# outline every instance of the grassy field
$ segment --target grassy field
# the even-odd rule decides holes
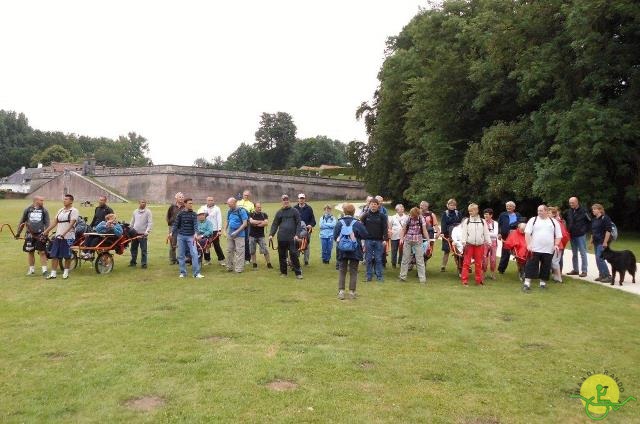
[[[0,422],[317,422],[375,423],[379,422],[480,423],[589,423],[579,400],[568,398],[587,372],[609,370],[621,378],[627,395],[640,396],[640,297],[586,282],[571,280],[542,292],[522,293],[512,265],[503,277],[482,287],[463,288],[452,271],[439,273],[440,250],[428,264],[428,285],[419,285],[414,272],[407,283],[399,283],[396,270],[388,269],[385,283],[359,283],[357,301],[336,300],[337,275],[334,266],[320,263],[318,239],[312,240],[312,264],[304,269],[304,281],[278,277],[278,270],[268,271],[261,260],[259,270],[238,275],[225,273],[219,265],[204,267],[205,280],[179,280],[177,267],[168,265],[165,241],[166,227],[161,220],[167,206],[153,206],[156,222],[150,245],[149,270],[127,268],[127,254],[117,257],[114,272],[103,276],[86,266],[72,272],[70,280],[25,277],[26,261],[20,242],[0,233],[0,265],[3,275],[0,293]],[[640,404],[633,402],[610,414],[606,422],[617,423],[640,422]],[[0,222],[15,224],[26,202],[0,200]],[[135,205],[113,205],[121,218],[128,219]],[[288,390],[276,391],[269,384],[280,379]],[[54,212],[60,205],[48,202],[47,207]],[[266,207],[272,217],[276,204]],[[317,214],[322,205],[313,203]],[[86,207],[81,214],[92,215]]]

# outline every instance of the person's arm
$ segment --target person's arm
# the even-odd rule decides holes
[[[173,233],[175,233],[179,230],[180,226],[181,217],[182,213],[180,212],[175,218],[172,225],[170,234],[168,235],[173,235]]]
[[[28,208],[23,211],[23,212],[22,216],[17,228],[17,232],[15,237],[16,239],[20,237],[22,229],[26,226],[26,223],[28,219]],[[45,229],[47,226],[47,224],[45,224]]]
[[[338,241],[342,226],[342,222],[338,221],[336,225],[333,230],[333,238],[337,243]]]
[[[526,246],[527,250],[531,251],[532,234],[533,228],[532,220],[530,220],[527,224],[526,228],[525,229],[525,238]]]
[[[219,207],[215,206],[214,212],[218,230],[219,233],[221,233],[223,229],[222,222],[222,218],[221,211]]]
[[[47,228],[46,227],[43,233],[46,236],[48,236],[49,232],[58,224],[58,215],[57,213],[55,218]]]
[[[486,221],[483,220],[483,228],[485,243],[487,246],[491,246],[491,236]]]
[[[607,216],[606,215],[606,220],[607,221],[603,222],[605,232],[604,235],[603,247],[607,248],[610,239],[612,230],[612,226],[611,219]]]
[[[388,217],[386,216],[384,216],[382,220],[382,228],[383,240],[387,240],[389,237],[388,233],[389,229],[388,222]]]
[[[120,236],[123,234],[123,230],[122,226],[118,223],[115,223],[113,227],[113,231],[115,235],[119,237]]]
[[[407,221],[403,226],[401,220],[400,223],[401,225],[400,238],[401,243],[404,239],[406,235],[407,226],[408,226],[409,219],[407,219]]]
[[[294,240],[299,240],[298,233],[300,227],[301,221],[300,213],[296,210],[294,214],[294,221],[295,227],[294,227],[296,230],[294,234]]]
[[[271,240],[276,233],[281,222],[281,213],[282,212],[278,211],[275,216],[273,224],[272,224],[270,233],[269,237]]]
[[[50,223],[50,217],[47,209],[43,209],[43,222],[45,229]]]
[[[213,225],[210,221],[205,219],[205,227],[204,234],[203,232],[204,237],[211,237],[213,234]]]
[[[95,226],[95,232],[103,234],[106,233],[106,227],[107,223],[104,221],[102,221]]]
[[[147,209],[147,225],[145,231],[145,236],[149,234],[151,232],[153,224],[153,216],[151,211]]]
[[[171,218],[171,214],[172,208],[173,205],[170,205],[167,211],[166,215],[166,219],[167,225],[172,226]]]
[[[76,210],[75,212],[71,212],[70,215],[70,219],[69,228],[60,236],[64,237],[65,235],[71,231],[75,231],[75,226],[77,222],[79,216],[79,212]]]
[[[313,209],[309,206],[309,207],[311,214],[311,218],[309,223],[308,224],[307,222],[308,226],[315,227],[316,225],[316,221]]]
[[[438,219],[436,214],[432,212],[432,217],[434,230],[435,232],[434,237],[437,239],[441,233],[441,228],[439,224]]]

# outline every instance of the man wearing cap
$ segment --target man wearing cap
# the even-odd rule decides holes
[[[221,212],[220,208],[216,205],[212,196],[208,196],[207,199],[207,203],[205,207],[207,211],[207,220],[211,222],[213,230],[213,235],[219,235],[212,242],[219,264],[225,266],[225,257],[222,249],[220,245],[220,236],[223,229]],[[205,252],[204,258],[208,266],[210,263],[211,257],[210,252]]]
[[[208,240],[213,236],[214,232],[212,223],[207,219],[208,213],[206,206],[199,207],[197,214],[197,225],[195,238],[203,250],[207,244]],[[210,255],[208,247],[204,252],[203,256]]]
[[[282,201],[282,207],[276,214],[271,229],[269,238],[270,242],[277,233],[279,262],[281,276],[287,276],[287,255],[288,253],[297,279],[302,279],[302,273],[296,247],[296,241],[298,240],[297,231],[301,223],[300,215],[297,209],[291,207],[289,198],[286,194],[281,197]]]
[[[245,263],[244,258],[244,251],[246,230],[248,223],[248,214],[246,210],[237,205],[238,201],[231,196],[227,201],[228,206],[226,231],[227,239],[227,265],[229,273],[233,271],[239,273],[243,272]]]
[[[312,232],[312,228],[316,226],[316,222],[313,210],[306,202],[306,197],[304,193],[300,193],[298,196],[298,204],[294,208],[298,211],[300,216],[300,220],[304,222],[306,226],[308,234]],[[310,247],[310,238],[309,238],[306,250],[304,252],[304,262],[305,266],[309,265]]]

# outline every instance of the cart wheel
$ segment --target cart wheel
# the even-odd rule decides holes
[[[78,254],[78,252],[74,250],[73,252],[72,250],[72,258],[71,258],[73,269],[77,269],[80,264],[80,260]]]
[[[99,254],[95,262],[95,269],[97,273],[101,274],[105,274],[111,272],[113,268],[114,264],[113,255],[107,252],[102,252],[104,253]]]

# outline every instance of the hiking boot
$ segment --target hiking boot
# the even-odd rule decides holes
[[[345,299],[345,295],[344,290],[339,290],[338,294],[338,298],[339,300],[343,300]]]
[[[349,293],[349,297],[351,300],[355,300],[357,296],[355,291],[354,290],[350,290]]]
[[[567,273],[566,275],[579,275],[579,272],[574,270],[571,270],[573,271]]]
[[[440,272],[445,272],[445,268],[446,267],[442,266],[441,265]]]
[[[257,263],[253,263],[252,266],[253,269],[257,269],[258,265],[257,267]]]
[[[128,266],[131,267],[136,267],[136,263],[130,262]]]
[[[273,269],[273,267],[271,263],[267,263],[267,268],[269,269]]]
[[[600,282],[605,283],[611,283],[613,286],[613,280],[611,276],[604,276],[600,281]]]
[[[142,264],[141,267],[143,269],[147,269],[147,264]]]
[[[596,278],[595,277],[594,281],[601,282],[603,278],[604,277],[600,276]]]
[[[587,277],[587,273],[585,272],[583,272],[579,274],[579,277]]]

